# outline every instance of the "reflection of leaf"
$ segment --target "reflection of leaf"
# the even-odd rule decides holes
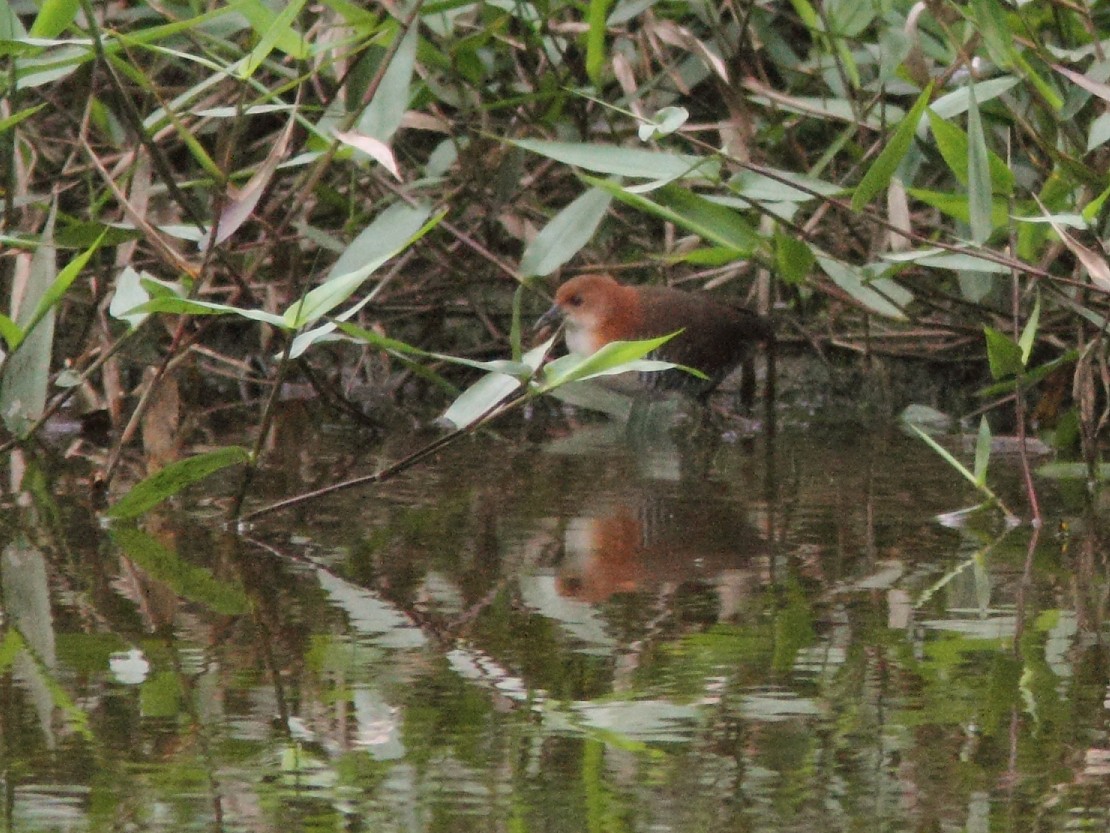
[[[788,691],[778,691],[744,695],[740,705],[741,714],[747,719],[768,722],[775,722],[797,717],[819,716],[821,712],[814,700],[799,697]]]
[[[421,631],[415,627],[409,618],[391,604],[365,589],[347,581],[324,568],[319,568],[317,574],[320,585],[336,606],[346,612],[352,629],[363,635],[374,637],[375,641],[387,647],[398,649],[414,649],[425,645],[426,639]]]
[[[111,537],[130,559],[154,579],[167,585],[179,596],[204,605],[217,613],[235,615],[246,613],[250,608],[249,600],[239,585],[218,579],[206,568],[188,563],[148,534],[134,527],[124,527],[111,530]]]
[[[632,700],[634,701],[586,702],[577,704],[575,708],[584,726],[609,733],[616,739],[621,738],[644,742],[681,742],[690,740],[699,723],[699,710],[697,706],[658,700]]]
[[[111,518],[121,519],[137,517],[164,500],[176,494],[186,487],[201,480],[222,468],[249,461],[251,455],[244,447],[230,446],[173,463],[133,486],[123,497],[107,510],[106,515]]]

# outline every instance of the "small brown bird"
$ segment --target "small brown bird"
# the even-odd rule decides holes
[[[667,287],[636,287],[623,285],[605,274],[585,274],[570,279],[558,288],[553,306],[537,323],[537,328],[561,319],[566,322],[565,340],[570,353],[589,355],[612,341],[643,340],[683,331],[654,352],[652,357],[697,369],[709,377],[705,380],[679,369],[641,374],[643,384],[658,389],[679,390],[701,399],[706,398],[742,362],[748,371],[757,345],[770,345],[773,340],[772,326],[767,319],[750,310],[709,297]],[[746,372],[746,384],[749,402],[754,389],[754,373]]]

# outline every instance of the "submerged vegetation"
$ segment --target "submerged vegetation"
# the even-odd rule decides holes
[[[1063,3],[794,1],[790,3],[550,2],[419,0],[398,7],[341,0],[132,3],[0,0],[0,37],[7,60],[2,109],[4,342],[0,403],[11,442],[32,438],[62,409],[107,418],[114,440],[103,474],[110,483],[122,456],[142,438],[150,467],[164,466],[189,439],[195,408],[247,401],[257,443],[251,453],[228,448],[190,469],[197,477],[218,465],[262,463],[274,402],[289,381],[302,381],[388,432],[370,401],[423,400],[473,421],[526,383],[543,356],[529,353],[520,321],[545,306],[546,277],[581,266],[713,288],[773,313],[808,351],[969,365],[991,419],[1016,431],[1051,428],[1056,447],[1077,450],[1092,475],[1107,414],[1106,318],[1110,271],[1104,254],[1110,130],[1106,7]],[[477,369],[494,373],[471,399],[456,400]]]

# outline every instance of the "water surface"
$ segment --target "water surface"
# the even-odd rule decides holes
[[[1041,481],[1052,519],[1033,548],[1029,526],[1010,530],[989,511],[956,524],[948,514],[976,503],[974,490],[920,442],[889,429],[790,427],[746,441],[713,433],[673,443],[588,421],[542,433],[524,423],[463,442],[384,485],[343,492],[262,519],[241,536],[221,530],[220,501],[198,491],[128,527],[99,525],[79,473],[26,460],[30,474],[5,506],[3,689],[0,711],[7,830],[516,830],[583,831],[1033,830],[1107,826],[1110,744],[1107,737],[1106,560],[1097,523],[1072,493]],[[255,496],[261,502],[373,469],[400,451],[364,446],[353,432],[290,421]],[[1023,506],[1014,466],[1001,460],[994,475],[1013,506]]]

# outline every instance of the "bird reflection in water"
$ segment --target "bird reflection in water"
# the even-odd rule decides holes
[[[619,440],[631,454],[632,475],[608,487],[592,484],[598,508],[567,520],[555,587],[562,596],[590,603],[600,603],[618,594],[667,591],[695,585],[717,591],[719,615],[728,618],[769,547],[746,515],[745,488],[730,497],[728,485],[711,473],[713,455],[722,438],[719,430],[699,431],[700,418],[691,419],[682,407],[637,395],[626,405],[603,391],[593,402],[583,399],[582,387],[563,392],[565,400],[606,412],[624,424]],[[754,358],[762,347],[768,351],[768,381],[773,377],[773,331],[767,318],[718,298],[664,287],[622,285],[607,275],[585,274],[566,281],[556,293],[554,306],[536,323],[540,326],[562,320],[569,351],[587,356],[611,341],[645,339],[678,332],[677,336],[659,348],[655,357],[698,369],[708,378],[702,379],[678,369],[625,379],[643,389],[678,391],[702,402],[737,368],[741,368],[741,403],[749,408],[754,394]]]

